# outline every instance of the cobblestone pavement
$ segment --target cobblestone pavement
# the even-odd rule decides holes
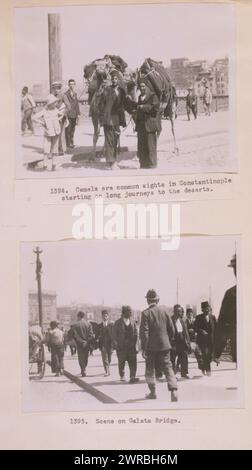
[[[174,152],[170,121],[163,121],[163,129],[158,142],[158,168],[154,170],[141,170],[141,174],[154,174],[161,173],[174,174],[212,172],[237,171],[235,151],[231,149],[229,129],[229,114],[226,110],[208,116],[200,115],[197,120],[188,121],[185,116],[179,116],[175,125],[179,155]],[[56,171],[52,172],[42,169],[43,149],[43,141],[42,130],[37,127],[35,135],[25,135],[21,137],[22,147],[22,153],[24,165],[19,166],[19,176],[32,177],[79,176],[97,176],[106,174],[123,176],[139,174],[139,164],[136,154],[137,141],[136,134],[133,129],[132,122],[128,120],[128,125],[121,135],[121,153],[119,157],[119,165],[120,169],[112,172],[105,171],[106,167],[104,159],[98,159],[94,162],[90,162],[92,151],[92,126],[90,120],[86,120],[76,128],[75,139],[75,147],[73,151],[62,156],[56,157]],[[101,134],[97,147],[98,155],[101,155],[104,138]]]

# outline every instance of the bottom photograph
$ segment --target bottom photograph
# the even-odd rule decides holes
[[[161,240],[97,240],[20,243],[20,280],[21,305],[20,320],[22,340],[22,411],[31,412],[49,411],[185,409],[204,408],[234,408],[243,406],[242,310],[240,276],[240,236],[205,236],[181,236],[179,247],[173,251],[163,250]]]

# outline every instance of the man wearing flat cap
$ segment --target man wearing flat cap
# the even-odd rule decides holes
[[[177,381],[172,366],[170,355],[172,347],[174,342],[175,334],[173,323],[166,308],[164,307],[158,306],[159,301],[159,297],[154,289],[149,289],[146,295],[146,298],[148,305],[147,309],[142,312],[140,328],[140,337],[143,357],[145,358],[146,364],[145,377],[150,392],[145,398],[152,399],[156,399],[155,367],[155,363],[158,363],[166,378],[168,389],[171,393],[171,401],[178,401],[177,388]]]
[[[202,371],[203,375],[211,376],[211,362],[213,358],[214,347],[216,328],[216,320],[215,316],[211,312],[211,307],[208,301],[202,301],[201,306],[202,314],[197,315],[195,319],[195,331],[197,335],[196,343],[197,343],[200,353],[202,357],[201,366],[199,365]]]
[[[222,353],[228,340],[230,340],[231,354],[233,362],[237,362],[237,337],[236,339],[237,331],[237,288],[235,284],[234,286],[227,290],[222,301],[220,312],[217,323],[216,339],[215,348],[215,359],[218,365]],[[234,255],[231,260],[228,266],[232,268],[236,277],[236,255]]]
[[[104,370],[105,372],[104,376],[110,376],[110,367],[111,359],[113,348],[112,342],[113,324],[109,319],[109,310],[103,309],[101,313],[102,317],[102,322],[98,326],[97,338],[98,340],[99,348],[101,352]]]
[[[132,310],[130,306],[126,305],[122,307],[122,313],[120,318],[115,322],[113,330],[113,345],[117,352],[119,373],[121,381],[125,381],[125,363],[128,362],[130,373],[130,384],[136,383],[140,380],[136,378],[137,364],[137,348],[136,348],[138,336],[137,328],[136,323],[132,317]]]

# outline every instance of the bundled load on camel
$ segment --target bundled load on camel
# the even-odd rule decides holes
[[[161,108],[165,114],[169,115],[172,104],[176,98],[176,91],[171,81],[167,68],[164,67],[161,62],[156,61],[148,57],[141,66],[139,70],[139,80],[144,80],[147,86],[157,95],[159,99],[161,104]]]
[[[99,88],[102,81],[104,85],[110,85],[111,81],[110,75],[113,70],[118,70],[119,85],[123,87],[125,86],[125,82],[124,73],[128,66],[126,62],[119,56],[115,55],[105,55],[104,58],[95,60],[85,66],[84,67],[84,77],[88,82],[88,88],[89,104],[91,103],[93,95]]]

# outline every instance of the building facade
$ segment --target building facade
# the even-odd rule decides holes
[[[57,296],[56,292],[52,291],[42,291],[42,301],[43,323],[44,326],[48,326],[52,320],[57,320]],[[29,325],[39,323],[38,295],[36,291],[30,291],[28,294],[29,316]]]

